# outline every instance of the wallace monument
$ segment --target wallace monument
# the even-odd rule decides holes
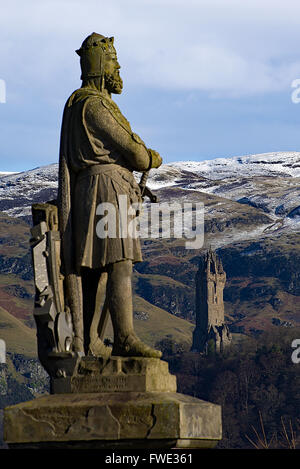
[[[43,204],[33,204],[32,209],[33,221],[31,245],[35,287],[34,317],[36,322],[38,354],[40,360],[50,377],[50,394],[6,408],[4,414],[4,437],[9,448],[61,449],[88,448],[120,449],[143,448],[212,448],[221,438],[221,410],[220,406],[176,392],[176,377],[169,373],[167,362],[161,360],[161,352],[150,347],[138,338],[133,328],[132,275],[133,264],[143,260],[139,238],[131,233],[129,226],[138,216],[143,201],[146,196],[154,203],[155,197],[146,185],[148,172],[162,164],[162,159],[157,151],[148,148],[133,130],[110,95],[122,93],[123,84],[113,38],[92,33],[83,42],[81,47],[76,51],[80,58],[82,86],[68,97],[63,114],[60,145],[58,198]],[[112,347],[102,340],[109,315],[113,326],[113,342]],[[106,216],[108,207],[113,208],[115,219]],[[133,172],[141,172],[140,183],[136,182]]]
[[[221,354],[231,343],[232,338],[229,329],[225,323],[223,293],[226,281],[226,277],[221,260],[217,256],[210,248],[205,257],[200,259],[199,268],[196,277],[196,326],[193,335],[193,341],[192,350],[196,352],[207,353],[213,351]]]

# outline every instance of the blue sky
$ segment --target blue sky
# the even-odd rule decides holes
[[[6,83],[6,103],[0,102],[0,171],[19,171],[29,169],[58,161],[60,125],[64,103],[73,90],[80,86],[79,57],[74,53],[87,35],[94,31],[107,36],[114,36],[124,83],[123,94],[114,98],[122,111],[131,123],[133,130],[141,136],[148,146],[159,151],[166,163],[182,160],[198,160],[275,151],[300,151],[300,105],[291,101],[292,81],[300,77],[300,2],[293,0],[109,0],[50,0],[10,0],[0,11],[0,79]]]

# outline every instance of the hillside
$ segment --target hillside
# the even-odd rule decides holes
[[[0,308],[0,335],[1,339],[5,341],[6,345],[6,351],[9,353],[15,353],[27,356],[28,357],[36,357],[37,353],[36,336],[35,331],[27,326],[20,320],[15,317],[10,313],[1,307]]]
[[[183,203],[203,203],[205,212],[204,235],[204,246],[199,249],[186,249],[184,238],[156,239],[142,239],[144,262],[135,265],[134,290],[138,298],[171,314],[171,320],[178,318],[184,319],[190,324],[194,322],[194,277],[200,257],[209,246],[217,250],[223,262],[227,275],[227,282],[224,294],[227,320],[233,332],[251,334],[281,326],[292,327],[299,324],[300,298],[299,258],[300,254],[300,205],[299,200],[300,152],[281,152],[195,162],[180,162],[164,165],[150,173],[148,184],[158,196],[160,202],[179,203],[179,212]],[[28,242],[31,204],[56,198],[58,164],[53,164],[25,172],[0,176],[0,263],[1,267],[0,286],[0,306],[32,327],[33,323],[31,314],[33,287],[30,255]],[[145,200],[144,211],[150,210],[150,203]],[[143,330],[148,321],[139,321]]]
[[[283,411],[288,418],[295,412],[289,403],[297,401],[294,393],[289,394],[297,370],[290,360],[290,339],[285,348],[286,361],[277,378],[278,370],[274,372],[272,363],[281,366],[282,353],[278,351],[279,338],[265,350],[266,333],[276,338],[298,337],[300,324],[300,190],[300,152],[282,152],[194,162],[181,162],[165,165],[150,172],[148,184],[162,202],[179,204],[175,210],[173,238],[142,238],[143,262],[135,266],[133,279],[134,297],[134,324],[138,335],[146,342],[161,349],[170,362],[171,368],[177,375],[179,390],[222,404],[225,414],[224,447],[245,447],[244,436],[251,422],[256,425],[257,409],[269,403],[274,412],[267,407],[264,415],[270,416],[269,431],[273,434],[275,417],[280,420]],[[53,164],[26,172],[0,175],[0,337],[7,342],[7,365],[0,365],[0,448],[2,411],[4,406],[27,400],[49,390],[48,377],[36,358],[35,326],[32,314],[34,288],[29,245],[32,203],[56,199],[58,164]],[[189,352],[195,320],[194,302],[195,286],[194,280],[200,258],[209,246],[217,250],[227,275],[227,283],[224,291],[225,317],[234,338],[229,357],[201,362],[201,357]],[[204,204],[204,245],[198,249],[186,249],[186,239],[176,236],[176,218],[185,202]],[[259,361],[270,368],[266,374],[258,369],[249,382],[249,408],[246,415],[240,404],[244,398],[244,370],[260,367]],[[148,213],[151,209],[149,202],[145,200],[143,212]],[[112,339],[112,328],[110,323],[105,336]],[[277,381],[270,384],[268,379],[272,375]],[[282,404],[282,391],[285,395],[286,407]],[[262,353],[257,348],[260,340]],[[138,181],[141,174],[135,174]],[[242,393],[242,399],[235,393]]]

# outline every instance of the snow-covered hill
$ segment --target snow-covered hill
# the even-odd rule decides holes
[[[42,167],[36,168],[32,170],[0,176],[0,211],[2,211],[13,217],[22,217],[31,215],[31,204],[37,202],[50,200],[56,198],[57,192],[58,164],[53,164]]]
[[[204,250],[210,246],[218,251],[223,261],[228,280],[226,293],[227,313],[231,323],[239,329],[256,332],[273,326],[273,317],[297,325],[299,321],[300,278],[299,274],[300,230],[300,152],[280,152],[202,161],[185,161],[162,165],[159,169],[150,170],[148,185],[158,195],[160,202],[178,203],[188,202],[204,204],[205,212],[204,227],[205,233]],[[0,253],[2,257],[2,272],[21,276],[22,281],[29,278],[30,258],[27,254],[29,247],[29,229],[21,220],[30,221],[32,203],[55,199],[57,195],[58,164],[53,164],[20,173],[0,175],[0,211],[15,217],[15,221],[3,215],[0,230]],[[144,262],[136,267],[139,277],[155,287],[139,291],[146,300],[176,315],[180,309],[183,318],[191,318],[193,313],[193,301],[190,287],[201,250],[184,249],[185,239],[172,237],[147,240],[142,244]],[[166,280],[164,290],[157,289],[157,275],[161,286],[162,275]],[[150,298],[145,296],[153,292],[160,292]],[[146,198],[144,213],[149,204]],[[135,173],[138,181],[142,174]],[[176,313],[172,308],[175,303]]]
[[[239,177],[269,176],[294,177],[300,177],[300,152],[275,152],[253,155],[239,156],[228,158],[220,158],[198,162],[191,161],[174,163],[173,167],[182,169],[193,172],[213,180],[226,178]]]
[[[220,207],[221,200],[225,209],[213,212],[217,217],[223,216],[226,210],[230,210],[229,200],[255,208],[259,212],[268,215],[279,228],[285,227],[290,230],[300,229],[299,217],[300,213],[300,152],[277,152],[257,155],[251,155],[202,161],[185,161],[166,164],[155,170],[151,170],[148,182],[149,187],[153,190],[164,191],[175,187],[187,192],[185,198],[190,194],[193,199],[191,192],[198,192],[215,198],[215,205]],[[57,192],[57,185],[58,163],[19,173],[0,175],[0,210],[14,217],[30,217],[32,203],[56,198]],[[137,181],[141,175],[136,173]]]

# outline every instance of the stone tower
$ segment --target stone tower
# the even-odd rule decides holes
[[[192,351],[208,353],[208,350],[212,348],[217,352],[222,352],[225,347],[231,343],[231,335],[227,326],[225,325],[224,312],[223,292],[226,281],[226,274],[223,269],[222,263],[215,253],[210,249],[203,258],[201,258],[196,276],[196,327],[193,334],[193,342]]]

